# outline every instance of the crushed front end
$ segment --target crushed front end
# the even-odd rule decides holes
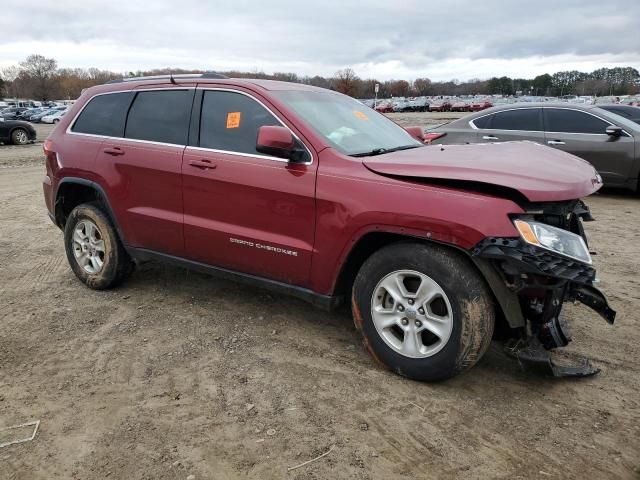
[[[567,325],[560,313],[565,301],[580,302],[594,310],[612,325],[616,314],[609,306],[605,297],[593,284],[597,282],[582,222],[593,220],[588,208],[581,200],[570,201],[527,205],[525,214],[511,218],[520,236],[515,238],[486,238],[471,250],[472,257],[487,279],[504,314],[510,330],[506,344],[506,352],[524,363],[540,365],[550,369],[555,376],[587,376],[598,372],[587,359],[575,357],[563,363],[552,357],[550,352],[569,343],[571,339]]]

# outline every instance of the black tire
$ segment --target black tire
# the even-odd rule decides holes
[[[17,128],[12,131],[11,136],[11,140],[14,145],[22,145],[27,144],[29,140],[28,136],[28,132],[23,128]]]
[[[352,310],[356,326],[362,333],[365,346],[374,358],[385,367],[401,375],[420,381],[436,381],[449,378],[468,370],[479,361],[489,347],[495,323],[495,312],[491,294],[483,278],[462,253],[434,244],[401,242],[387,246],[375,253],[364,263],[354,282],[352,296]],[[372,306],[374,291],[381,280],[394,272],[404,270],[416,271],[427,276],[438,284],[446,296],[451,308],[452,325],[449,338],[437,352],[424,358],[410,358],[400,353],[386,342],[376,328],[372,316]]]
[[[64,236],[65,248],[68,261],[75,275],[90,288],[99,290],[113,288],[126,279],[134,269],[134,263],[124,248],[111,221],[97,203],[86,203],[78,206],[72,210],[65,224]],[[81,265],[76,257],[76,248],[74,244],[74,234],[78,226],[86,220],[93,223],[98,229],[99,237],[103,242],[103,252],[100,256],[102,263],[101,269],[94,273],[89,272]]]

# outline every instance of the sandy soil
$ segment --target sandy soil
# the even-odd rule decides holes
[[[48,221],[41,193],[41,145],[0,149],[0,209],[0,429],[35,419],[42,423],[34,441],[0,449],[0,479],[186,479],[287,478],[296,479],[537,478],[640,478],[640,277],[640,197],[613,192],[595,195],[588,200],[597,221],[588,225],[602,286],[620,317],[612,328],[585,307],[571,305],[567,309],[574,332],[573,351],[589,355],[602,370],[596,377],[578,380],[560,380],[525,371],[502,354],[497,344],[470,373],[441,384],[419,384],[381,370],[364,351],[347,311],[328,314],[296,300],[163,265],[145,264],[120,288],[107,292],[93,292],[78,282],[67,265],[60,231]],[[326,457],[290,472],[286,470],[334,448]],[[424,114],[402,120],[427,125]],[[0,444],[8,437],[0,430]]]

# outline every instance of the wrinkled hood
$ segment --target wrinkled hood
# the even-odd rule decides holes
[[[573,155],[528,141],[485,144],[457,145],[434,145],[364,158],[364,165],[372,171],[385,176],[405,177],[475,183],[497,186],[516,190],[532,202],[572,200],[587,196],[596,191],[602,186],[602,180],[593,167],[587,162]]]

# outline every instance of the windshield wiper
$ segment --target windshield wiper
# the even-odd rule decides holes
[[[374,156],[393,152],[397,151],[410,149],[417,148],[424,146],[425,145],[417,145],[408,145],[400,146],[392,148],[377,148],[370,151],[352,154],[349,156],[356,157],[361,157]]]

